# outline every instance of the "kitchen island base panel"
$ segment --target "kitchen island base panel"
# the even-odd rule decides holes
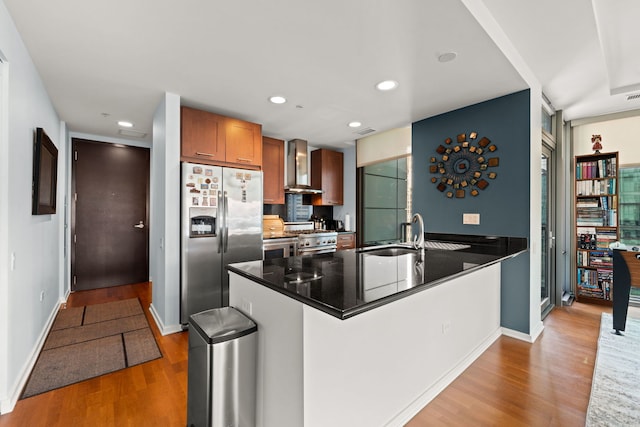
[[[341,320],[231,272],[231,304],[238,307],[242,301],[251,301],[253,314],[247,313],[259,326],[258,375],[258,399],[264,407],[259,413],[258,426],[362,426],[377,425],[402,426],[452,381],[500,336],[500,263],[489,266],[345,320]],[[278,418],[269,417],[270,407],[279,408]],[[292,327],[295,331],[292,336],[281,329]]]
[[[283,427],[303,427],[303,378],[301,374],[303,370],[303,348],[300,344],[303,339],[303,308],[301,303],[253,282],[230,271],[230,289],[229,300],[230,306],[234,307],[257,323],[258,345],[257,366],[256,427],[276,426]]]

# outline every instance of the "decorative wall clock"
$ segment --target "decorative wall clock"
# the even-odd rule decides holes
[[[451,138],[445,138],[444,145],[440,145],[435,149],[439,157],[431,157],[429,171],[436,176],[431,177],[431,182],[435,184],[438,190],[443,193],[449,198],[464,198],[467,191],[474,197],[480,194],[479,190],[485,190],[489,185],[487,178],[491,180],[497,178],[497,173],[487,169],[499,166],[499,157],[488,157],[497,150],[497,146],[487,137],[483,137],[476,142],[478,136],[477,132],[471,132],[468,136],[464,133],[457,135],[455,144]]]

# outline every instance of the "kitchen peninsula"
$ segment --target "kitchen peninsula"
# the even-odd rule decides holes
[[[428,249],[424,252],[398,247],[377,247],[342,251],[314,256],[282,258],[230,265],[230,304],[244,312],[258,323],[258,427],[402,425],[453,380],[500,335],[500,262],[527,250],[526,239],[505,237],[447,236],[427,233]]]

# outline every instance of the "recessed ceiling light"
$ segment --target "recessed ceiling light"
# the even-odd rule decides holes
[[[348,126],[352,128],[357,128],[363,125],[362,124],[362,123],[357,121],[353,121],[349,123]]]
[[[453,52],[444,52],[446,53],[439,54],[438,57],[438,61],[442,63],[453,61],[457,57],[457,53]]]
[[[398,85],[398,82],[391,80],[384,80],[386,81],[379,82],[376,86],[377,89],[382,91],[386,91],[395,89]]]
[[[273,96],[269,98],[269,101],[275,104],[282,104],[286,102],[286,98],[285,98],[281,96]]]
[[[132,123],[128,121],[117,121],[118,125],[122,127],[129,128],[133,127],[133,123]]]

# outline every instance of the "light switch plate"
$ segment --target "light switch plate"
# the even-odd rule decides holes
[[[475,225],[479,225],[480,223],[480,214],[478,213],[463,213],[463,224]]]

